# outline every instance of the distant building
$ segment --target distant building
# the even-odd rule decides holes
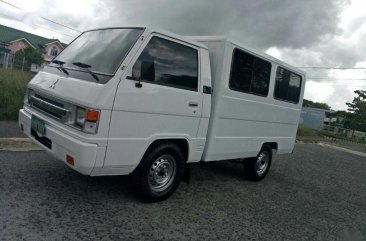
[[[317,108],[303,107],[301,112],[300,119],[300,123],[309,128],[317,130],[321,130],[322,128],[325,117],[325,111],[327,110]]]
[[[323,125],[331,125],[331,124],[336,122],[337,118],[335,115],[337,111],[316,108],[306,107],[302,107],[302,109],[300,119],[300,124],[302,124],[309,128],[317,130],[321,130],[323,127]]]
[[[11,63],[11,59],[13,55],[18,51],[25,48],[29,47],[33,48],[42,54],[43,59],[47,63],[49,62],[59,53],[67,46],[63,43],[56,39],[50,39],[19,30],[2,25],[0,25],[0,67],[8,68]]]
[[[324,124],[327,125],[332,125],[337,122],[337,118],[338,120],[339,121],[343,120],[343,118],[339,117],[338,118],[337,111],[331,110],[327,110],[325,111],[325,115]]]

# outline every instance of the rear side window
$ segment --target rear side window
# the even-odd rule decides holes
[[[271,68],[271,64],[268,62],[238,49],[234,50],[229,84],[229,88],[233,90],[262,96],[267,96],[270,80]]]
[[[172,87],[196,91],[198,87],[198,51],[193,48],[171,41],[157,37],[153,37],[147,45],[139,57],[133,67],[133,78],[137,79],[139,78],[143,81],[164,85]]]
[[[276,73],[276,82],[274,96],[277,99],[290,102],[297,103],[299,102],[300,95],[301,89],[302,78],[301,76],[281,67],[278,67]]]

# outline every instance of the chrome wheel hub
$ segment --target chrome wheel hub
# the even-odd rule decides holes
[[[151,189],[156,192],[160,192],[166,190],[172,183],[176,174],[176,165],[175,161],[173,157],[169,155],[163,155],[156,159],[152,164],[149,170],[148,175],[148,182]]]
[[[264,152],[261,152],[257,158],[256,165],[256,171],[259,177],[260,176],[264,174],[268,167],[269,160],[269,156],[267,152],[263,151]]]

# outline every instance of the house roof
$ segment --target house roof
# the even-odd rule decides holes
[[[2,25],[0,25],[0,42],[4,42],[9,43],[16,40],[24,39],[32,45],[30,46],[32,46],[39,51],[42,51],[44,46],[45,45],[49,43],[57,41],[63,45],[64,47],[68,46],[57,39],[50,39],[46,38],[33,34],[16,29],[12,28]]]

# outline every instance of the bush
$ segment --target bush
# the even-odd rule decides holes
[[[34,74],[32,73],[14,69],[0,69],[0,120],[16,120],[18,117],[18,111],[22,108],[24,100],[24,96],[28,82],[33,78]]]

